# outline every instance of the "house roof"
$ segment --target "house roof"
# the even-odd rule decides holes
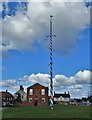
[[[70,94],[54,94],[54,97],[59,98],[57,97],[61,97],[61,96],[65,98],[66,97],[70,97]]]
[[[12,97],[13,99],[13,95],[9,92],[2,91],[1,93],[0,91],[0,98],[7,97]]]
[[[27,89],[30,88],[35,88],[33,87],[37,88],[36,87],[38,88],[40,87],[45,88],[49,88],[47,87],[46,87],[38,83],[36,83],[33,85],[28,87]]]

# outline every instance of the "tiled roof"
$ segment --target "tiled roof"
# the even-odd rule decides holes
[[[53,96],[57,98],[62,96],[63,97],[70,97],[70,94],[56,94]]]
[[[13,99],[13,95],[11,93],[2,91],[1,93],[0,91],[0,98],[7,97],[12,97]]]
[[[40,86],[45,88],[49,88],[47,87],[46,87],[38,83],[36,83],[33,85],[28,87],[27,89],[35,86]]]

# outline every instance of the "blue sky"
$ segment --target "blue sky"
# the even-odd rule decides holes
[[[8,86],[8,88],[12,93],[14,92],[11,86],[12,84],[15,91],[19,89],[19,84],[23,84],[26,90],[27,87],[36,82],[43,83],[41,84],[49,86],[49,76],[48,79],[49,73],[49,65],[48,67],[49,61],[49,39],[46,40],[46,35],[48,35],[49,31],[49,12],[54,15],[53,24],[53,31],[56,35],[56,38],[53,38],[53,48],[56,52],[53,52],[53,78],[55,90],[58,92],[70,91],[72,97],[78,97],[87,96],[89,91],[90,91],[89,84],[90,62],[90,35],[89,8],[85,8],[87,7],[82,3],[75,3],[69,4],[69,1],[67,4],[61,3],[60,2],[61,6],[60,7],[58,3],[49,3],[41,4],[43,3],[35,4],[37,3],[31,5],[31,3],[28,3],[26,7],[27,7],[26,12],[23,8],[23,3],[15,3],[11,2],[7,4],[4,3],[5,7],[4,8],[2,22],[2,41],[4,44],[2,51],[2,82],[3,90],[5,90]],[[37,7],[38,4],[38,11],[36,12],[35,8]],[[49,6],[46,13],[45,11],[47,7],[45,6]],[[21,79],[21,83],[19,83],[20,78]],[[72,14],[70,14],[69,10],[70,10]],[[25,11],[26,15],[23,15]],[[75,10],[74,6],[76,6]],[[58,15],[58,11],[59,9],[59,13]],[[63,11],[63,15],[61,14]],[[9,16],[11,17],[6,17]],[[10,86],[9,84],[10,81]]]
[[[9,51],[9,58],[3,59],[3,64],[5,67],[5,69],[3,69],[3,79],[12,78],[18,78],[25,75],[26,74],[30,74],[34,73],[36,74],[40,72],[41,73],[49,73],[49,65],[48,67],[49,61],[49,49],[45,50],[39,46],[38,46],[36,50],[36,51],[29,52],[31,51],[23,52],[24,53],[12,50],[14,51]],[[90,35],[88,37],[89,32],[89,28],[85,30],[83,34],[85,34],[85,37],[82,37],[80,41],[77,42],[77,47],[73,50],[72,54],[65,56],[64,57],[56,55],[55,51],[53,54],[53,71],[55,77],[55,74],[63,74],[67,76],[71,76],[78,72],[80,70],[85,70],[83,69],[90,70],[90,37],[89,39]],[[44,67],[39,67],[42,66]],[[8,73],[7,71],[8,68]]]

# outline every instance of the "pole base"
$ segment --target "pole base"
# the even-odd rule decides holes
[[[53,110],[53,107],[50,107],[51,110]]]

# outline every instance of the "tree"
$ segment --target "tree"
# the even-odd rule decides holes
[[[89,95],[88,100],[92,105],[92,96],[90,96]]]
[[[14,98],[13,104],[14,106],[19,107],[19,104],[22,103],[21,97],[20,93],[17,93],[17,96],[15,100]]]

